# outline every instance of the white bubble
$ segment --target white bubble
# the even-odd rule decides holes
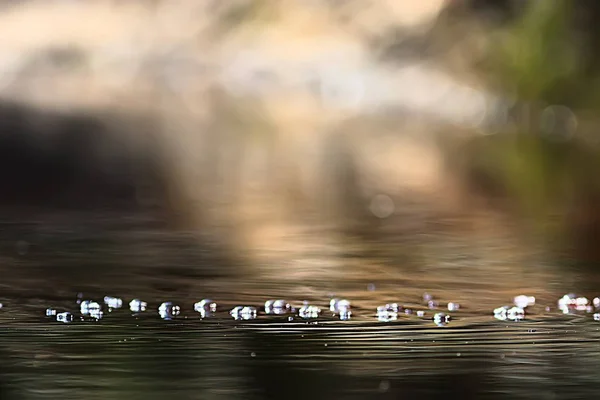
[[[494,312],[494,317],[497,319],[504,321],[508,318],[507,315],[509,308],[508,306],[502,306],[504,307],[499,307],[495,309],[494,308],[493,314]]]
[[[147,303],[138,299],[134,299],[129,303],[130,309],[131,311],[135,313],[139,313],[145,311],[147,307]]]
[[[71,313],[67,312],[63,312],[56,315],[56,320],[59,322],[68,323],[73,321],[73,316]]]
[[[514,321],[519,321],[525,318],[525,313],[524,309],[520,307],[515,306],[507,310],[507,319]]]
[[[372,213],[377,217],[383,219],[388,217],[392,215],[395,210],[395,206],[393,200],[387,195],[380,194],[373,197],[369,208]]]
[[[311,319],[318,318],[321,312],[321,310],[319,307],[311,305],[304,305],[299,311],[299,316],[304,319]]]
[[[121,308],[123,303],[122,299],[110,296],[105,296],[104,298],[104,302],[108,307],[112,309],[116,309]]]
[[[517,307],[526,308],[526,307],[535,305],[535,297],[531,296],[521,295],[514,297],[514,303]]]

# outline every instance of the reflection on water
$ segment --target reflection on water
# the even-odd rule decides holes
[[[600,324],[586,311],[565,314],[559,309],[548,312],[542,304],[550,304],[550,296],[532,301],[524,308],[513,306],[488,311],[470,303],[451,311],[425,313],[434,297],[425,301],[407,298],[405,304],[390,303],[374,308],[352,301],[352,317],[340,322],[343,313],[350,311],[350,301],[345,299],[326,300],[307,302],[268,300],[263,308],[247,305],[227,309],[208,299],[188,305],[171,302],[144,303],[147,312],[132,313],[128,310],[111,306],[124,303],[125,299],[106,296],[104,306],[93,300],[55,300],[56,308],[45,309],[17,299],[8,299],[0,313],[0,398],[82,398],[91,399],[124,398],[212,398],[289,399],[436,398],[594,398],[600,378]],[[89,315],[112,308],[100,320]],[[140,311],[142,302],[135,298],[130,304]],[[205,319],[198,310],[210,312],[214,318]],[[405,314],[409,306],[424,313]],[[501,311],[506,317],[502,322],[495,318]],[[519,317],[509,317],[519,308]],[[450,309],[440,301],[439,309]],[[519,295],[514,302],[524,301]],[[276,307],[286,312],[273,312]]]
[[[468,247],[450,247],[451,237],[435,243],[420,235],[425,260],[414,264],[384,251],[398,246],[389,246],[374,255],[347,247],[342,251],[323,252],[317,247],[303,253],[286,254],[294,265],[237,267],[207,244],[193,249],[184,241],[178,254],[166,253],[161,260],[148,254],[150,248],[175,246],[163,236],[123,228],[113,235],[109,228],[87,237],[77,230],[46,234],[49,228],[40,223],[28,228],[18,224],[0,232],[7,241],[24,236],[31,245],[27,254],[12,253],[0,286],[0,399],[55,399],[186,398],[195,399],[302,399],[553,398],[594,398],[600,379],[600,324],[594,314],[600,311],[593,276],[581,279],[569,271],[520,267],[515,263],[506,269],[493,263],[492,251],[470,252]]]

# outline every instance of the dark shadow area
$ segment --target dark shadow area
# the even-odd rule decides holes
[[[8,355],[5,351],[3,346],[0,346],[0,400],[6,400],[17,399],[17,397],[13,387],[11,387],[11,378],[9,374]]]
[[[440,349],[439,354],[433,354],[425,361],[419,358],[412,359],[408,352],[401,350],[401,334],[397,335],[399,342],[389,343],[389,353],[386,357],[377,351],[370,351],[368,343],[363,350],[345,344],[355,341],[349,336],[343,340],[336,340],[329,337],[335,331],[316,325],[313,329],[306,329],[299,333],[274,334],[249,331],[244,341],[246,349],[255,353],[256,357],[251,360],[249,371],[253,388],[258,389],[264,399],[279,399],[285,392],[285,397],[291,399],[363,399],[367,398],[380,399],[478,399],[486,391],[485,384],[490,366],[483,361],[457,359],[453,362],[449,354],[455,355],[454,349]],[[373,340],[380,333],[374,331]]]
[[[120,125],[115,117],[79,113],[67,114],[52,113],[14,104],[0,104],[0,179],[2,186],[0,193],[0,212],[5,215],[13,207],[49,208],[75,210],[94,210],[117,209],[121,211],[130,211],[138,207],[136,192],[136,173],[143,167],[148,167],[150,160],[143,160],[150,155],[136,154],[128,137],[130,128],[124,121],[120,131],[111,124]],[[148,180],[154,180],[156,195],[160,194],[160,176],[148,176]],[[146,173],[157,175],[157,171],[147,169]],[[139,134],[149,136],[147,131]]]
[[[181,232],[176,222],[185,216],[178,201],[174,203],[171,190],[172,171],[165,152],[164,140],[148,116],[122,115],[111,113],[60,112],[36,109],[25,105],[0,103],[0,269],[10,276],[1,283],[7,295],[28,286],[28,296],[88,289],[108,284],[113,287],[131,288],[133,284],[166,292],[188,290],[193,278],[227,275],[235,262],[229,251],[207,230],[195,232]]]

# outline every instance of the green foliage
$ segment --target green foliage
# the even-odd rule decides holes
[[[496,83],[501,92],[513,96],[521,103],[531,104],[537,111],[549,104],[558,104],[570,106],[574,111],[593,108],[598,104],[594,89],[599,81],[597,71],[586,70],[586,59],[593,56],[583,51],[585,40],[574,35],[574,2],[567,0],[543,0],[528,3],[526,12],[501,34],[493,35],[486,71],[491,81]],[[508,133],[479,139],[479,144],[470,150],[478,153],[473,156],[471,168],[478,169],[481,175],[495,182],[513,202],[523,214],[545,227],[551,214],[565,213],[581,199],[592,196],[600,191],[595,172],[600,167],[597,149],[582,144],[577,138],[564,142],[557,142],[545,136],[536,120],[539,115],[534,112],[532,120]],[[583,27],[584,34],[593,34],[590,27]]]
[[[518,99],[530,101],[542,101],[553,104],[566,104],[570,106],[586,106],[592,93],[589,84],[595,85],[596,77],[583,74],[583,45],[575,40],[572,14],[575,2],[567,0],[545,0],[541,1],[529,2],[526,12],[504,34],[494,37],[488,70],[498,82],[500,87],[509,88]]]

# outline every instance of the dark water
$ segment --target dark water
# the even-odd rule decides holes
[[[600,323],[593,320],[591,314],[565,315],[536,305],[522,322],[495,320],[489,310],[465,309],[450,313],[454,318],[447,326],[437,327],[431,319],[435,311],[427,310],[424,316],[402,315],[394,322],[377,322],[374,310],[355,306],[352,320],[340,321],[327,311],[327,299],[322,299],[322,316],[314,321],[296,317],[259,314],[256,320],[234,321],[225,306],[212,317],[201,320],[190,304],[182,304],[182,313],[169,321],[161,320],[156,312],[158,305],[150,302],[147,312],[134,317],[126,307],[106,313],[100,321],[80,321],[64,324],[44,317],[44,308],[7,301],[0,313],[0,393],[3,398],[27,399],[48,398],[120,399],[124,398],[243,399],[361,399],[368,398],[395,399],[452,398],[463,399],[486,398],[597,398],[600,381]],[[75,300],[54,303],[57,308],[77,311]]]
[[[593,300],[596,286],[590,275],[503,259],[489,245],[450,246],[451,238],[427,245],[425,236],[415,238],[431,257],[420,264],[409,258],[394,258],[392,252],[370,261],[363,251],[330,252],[314,243],[304,253],[283,252],[280,265],[241,265],[237,259],[209,241],[193,242],[180,235],[165,236],[131,227],[107,228],[93,219],[60,219],[60,223],[45,218],[33,223],[2,224],[2,276],[0,290],[0,398],[15,399],[305,399],[497,399],[596,399],[600,390],[600,323],[589,313],[565,315],[556,309],[558,297],[574,289]],[[105,294],[123,298],[123,308],[108,312],[99,321],[77,319],[66,325],[44,315],[48,307],[78,315],[77,293],[101,303]],[[324,310],[317,320],[304,320],[295,315],[265,315],[261,307],[267,299],[284,298],[297,308],[306,300]],[[521,322],[495,320],[492,309],[509,303],[518,294],[536,295],[536,303]],[[331,294],[352,301],[352,319],[343,322],[327,310]],[[396,321],[381,322],[376,319],[376,307],[394,301],[412,310],[412,314],[400,313]],[[259,308],[258,319],[235,321],[228,313],[235,305],[250,305]],[[192,304],[207,296],[218,303],[217,314],[202,320]],[[169,321],[160,319],[157,309],[165,300],[181,306],[181,314]],[[134,317],[128,309],[129,300],[138,297],[148,302],[148,311]],[[432,319],[436,311],[453,316],[447,326],[437,326]],[[438,310],[430,310],[422,293],[429,292],[439,303]],[[448,312],[447,303],[460,302],[460,310]],[[397,251],[400,244],[384,246]],[[500,254],[514,254],[502,248]]]

